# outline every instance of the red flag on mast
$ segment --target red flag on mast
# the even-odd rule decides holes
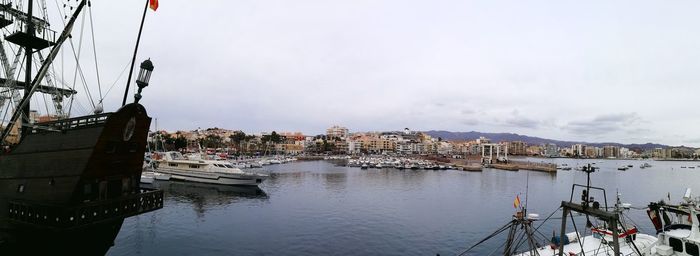
[[[150,1],[149,3],[149,7],[154,11],[156,11],[158,7],[158,0],[148,0]]]

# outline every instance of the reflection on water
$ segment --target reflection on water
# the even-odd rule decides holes
[[[191,205],[197,214],[197,218],[204,218],[207,210],[213,207],[228,205],[233,204],[241,200],[250,200],[250,199],[265,200],[269,197],[263,190],[256,186],[231,186],[178,181],[157,181],[149,185],[153,187],[158,188],[164,191],[164,197],[174,201]]]
[[[510,220],[513,213],[513,199],[518,193],[528,204],[529,211],[545,217],[558,208],[561,200],[568,200],[573,182],[585,183],[586,174],[578,171],[561,171],[556,174],[537,172],[486,169],[482,172],[466,172],[450,170],[419,170],[367,169],[341,167],[322,161],[266,166],[272,176],[261,184],[259,190],[254,187],[242,188],[179,182],[156,183],[165,193],[165,206],[162,210],[126,219],[109,255],[373,255],[453,255],[482,239]],[[678,201],[687,186],[700,193],[700,169],[680,169],[691,163],[649,161],[654,167],[642,169],[637,167],[645,161],[620,160],[595,160],[601,169],[591,177],[593,184],[607,189],[609,198],[619,192],[625,201],[642,208],[649,202],[664,198],[670,192],[673,200]],[[644,210],[636,210],[629,214],[644,233],[654,232]],[[575,167],[591,162],[591,160],[561,159],[530,159],[537,162],[550,161]],[[476,251],[476,255],[485,255],[502,245],[502,241],[487,242],[483,251]],[[557,221],[543,225],[543,233],[549,234],[560,227]],[[636,166],[627,171],[616,171],[622,163]]]

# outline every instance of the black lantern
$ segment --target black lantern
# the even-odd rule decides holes
[[[140,64],[140,71],[137,78],[136,82],[139,88],[142,88],[147,87],[151,76],[151,72],[153,71],[154,67],[152,63],[149,58]]]
[[[142,96],[141,95],[142,89],[148,86],[151,75],[152,70],[153,71],[154,67],[153,65],[149,57],[149,59],[148,59],[141,63],[140,68],[139,74],[138,74],[136,82],[138,87],[138,91],[136,95],[135,96],[135,102],[138,103]]]

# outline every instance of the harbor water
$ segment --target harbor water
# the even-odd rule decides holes
[[[539,213],[542,219],[554,212],[554,217],[562,215],[557,210],[562,200],[569,200],[573,182],[586,184],[586,174],[580,171],[559,171],[555,174],[530,171],[509,171],[486,169],[481,172],[468,172],[452,170],[399,170],[391,168],[363,170],[359,168],[338,166],[326,161],[299,162],[265,166],[272,176],[257,188],[217,186],[173,181],[157,181],[155,185],[165,191],[165,207],[160,210],[126,219],[108,255],[437,255],[455,255],[490,234],[510,220],[514,212],[513,201],[517,194],[530,213]],[[546,161],[575,167],[594,162],[600,169],[591,176],[592,184],[607,189],[608,203],[613,205],[616,193],[620,194],[623,201],[633,204],[629,216],[643,233],[654,234],[651,224],[642,208],[650,202],[663,199],[678,203],[687,187],[700,194],[700,162],[633,160],[607,160],[549,159],[531,158],[526,160],[536,162]],[[492,239],[468,255],[486,255],[499,249],[504,240]],[[559,220],[554,218],[542,226],[541,232],[550,236],[559,226]],[[618,167],[629,164],[634,166],[626,171],[618,171]],[[639,168],[645,162],[653,167]]]

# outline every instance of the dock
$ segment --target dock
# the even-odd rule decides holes
[[[457,165],[458,168],[464,171],[475,172],[479,172],[483,171],[483,167],[481,165],[469,164],[467,165]]]
[[[514,171],[523,170],[538,171],[552,173],[556,173],[556,164],[544,163],[539,163],[520,161],[510,161],[506,163],[498,163],[489,165],[490,168],[505,170]]]
[[[296,158],[300,161],[311,161],[324,160],[324,156],[297,156]]]

